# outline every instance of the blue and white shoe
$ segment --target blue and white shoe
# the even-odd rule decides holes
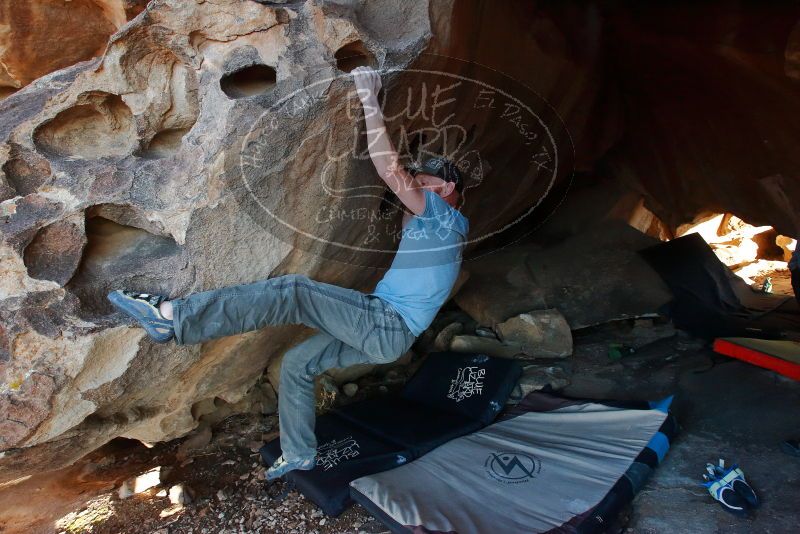
[[[707,470],[709,466],[713,468],[716,478],[722,482],[730,485],[736,493],[742,497],[750,508],[754,509],[760,507],[760,501],[755,491],[748,483],[745,478],[744,473],[735,463],[728,469],[726,469],[724,460],[720,458],[719,463],[716,467],[708,463]]]
[[[107,298],[116,308],[137,321],[146,331],[149,336],[157,343],[166,343],[174,337],[174,330],[173,321],[162,316],[159,310],[160,304],[167,299],[163,296],[119,290],[108,293]]]
[[[281,477],[288,472],[294,470],[312,470],[316,465],[316,457],[314,457],[307,459],[288,461],[281,455],[276,460],[270,468],[266,472],[266,480],[273,480]]]
[[[735,465],[726,470],[724,466],[724,461],[720,460],[718,467],[710,463],[706,465],[707,474],[703,475],[705,482],[703,486],[707,488],[712,497],[717,500],[721,507],[730,513],[741,516],[746,516],[753,509],[758,507],[760,503],[756,494],[745,480],[743,472]]]

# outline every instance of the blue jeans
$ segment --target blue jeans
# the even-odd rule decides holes
[[[176,343],[193,344],[216,338],[255,330],[268,325],[303,324],[318,329],[319,333],[286,352],[281,365],[279,395],[279,415],[282,452],[286,460],[305,459],[316,455],[314,377],[330,368],[340,368],[363,363],[388,363],[396,360],[410,348],[415,338],[395,309],[379,298],[353,290],[314,281],[303,275],[286,275],[257,282],[198,293],[172,301]]]

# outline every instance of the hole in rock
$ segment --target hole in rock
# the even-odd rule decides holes
[[[131,153],[136,140],[134,121],[130,110],[118,94],[94,93],[82,97],[79,104],[60,112],[51,120],[39,126],[33,133],[34,143],[41,152],[51,156],[77,156],[89,159],[111,156],[123,156]]]
[[[139,153],[139,156],[148,159],[156,159],[168,157],[177,152],[180,148],[183,137],[188,133],[189,128],[175,128],[161,131],[154,136],[146,148]]]
[[[253,96],[264,93],[273,87],[276,82],[276,72],[274,68],[266,65],[253,65],[223,76],[220,82],[221,89],[228,97],[236,99]]]
[[[337,50],[334,56],[339,70],[343,72],[350,72],[354,69],[360,66],[369,66],[375,68],[377,63],[373,55],[367,49],[362,41],[358,40],[347,44]]]
[[[54,281],[62,286],[68,282],[75,272],[80,262],[86,242],[86,237],[84,233],[82,215],[78,215],[51,224],[38,231],[31,242],[26,247],[23,254],[23,260],[29,275],[33,278]]]
[[[86,215],[87,219],[99,217],[109,220],[123,226],[128,226],[143,230],[152,234],[166,236],[163,226],[160,222],[149,220],[146,214],[134,206],[122,204],[98,204],[86,209]]]
[[[2,169],[6,177],[8,184],[15,189],[16,193],[23,196],[30,194],[35,193],[38,189],[49,177],[51,173],[51,169],[48,161],[35,153],[28,151],[23,152],[17,149],[12,144],[11,156],[9,160],[3,165]]]
[[[99,216],[87,218],[85,226],[87,241],[82,260],[75,275],[66,287],[80,299],[85,313],[92,315],[105,315],[114,311],[106,297],[109,292],[116,289],[126,289],[152,293],[169,294],[185,262],[183,250],[172,238],[152,234],[142,229],[122,225]]]

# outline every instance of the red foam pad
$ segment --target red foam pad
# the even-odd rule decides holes
[[[747,347],[725,339],[720,338],[715,340],[713,347],[714,351],[721,354],[739,359],[757,366],[772,370],[790,378],[800,381],[800,364],[794,363],[762,352],[753,348]]]

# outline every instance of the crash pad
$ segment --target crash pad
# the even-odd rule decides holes
[[[322,509],[325,514],[336,517],[352,503],[348,489],[349,482],[358,477],[393,468],[411,460],[411,454],[407,449],[400,445],[389,442],[362,430],[333,414],[326,414],[316,418],[315,433],[318,445],[316,467],[308,471],[293,471],[284,476],[303,494]],[[259,449],[265,466],[270,466],[281,454],[280,439],[275,439]]]
[[[671,400],[642,405],[569,399],[534,391],[498,421],[478,431],[450,441],[416,460],[385,472],[359,478],[350,483],[352,497],[394,532],[456,532],[460,534],[494,532],[600,532],[641,487],[651,472],[664,457],[677,425],[666,411]]]
[[[296,485],[297,489],[330,516],[338,516],[352,503],[348,483],[356,478],[394,468],[422,455],[450,440],[480,429],[495,418],[504,406],[522,371],[519,362],[477,354],[443,352],[430,354],[399,394],[388,394],[347,405],[317,418],[315,428],[317,444],[317,467],[308,471],[294,471],[287,473],[286,480]],[[265,465],[271,465],[281,453],[280,437],[264,445],[260,450]]]
[[[356,427],[409,450],[413,457],[419,457],[449,440],[473,431],[485,426],[480,421],[420,404],[397,395],[385,395],[367,401],[351,404],[336,412],[342,419],[346,420]]]
[[[800,381],[800,343],[788,340],[770,340],[736,337],[716,339],[713,346],[715,352],[742,360],[757,366],[773,370],[783,375]]]
[[[522,366],[517,360],[472,353],[441,352],[430,354],[425,363],[409,380],[401,392],[403,398],[431,408],[458,415],[477,421],[485,425],[495,419],[514,388],[522,373]]]

